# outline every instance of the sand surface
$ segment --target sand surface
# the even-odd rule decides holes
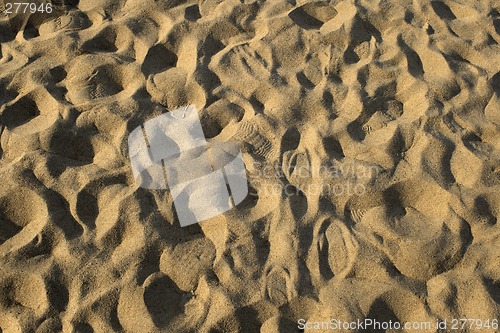
[[[0,332],[297,332],[299,320],[315,322],[337,319],[347,322],[369,318],[384,322],[432,322],[432,328],[403,332],[438,332],[435,321],[454,318],[499,319],[500,306],[500,2],[492,0],[401,0],[288,1],[216,0],[185,1],[177,0],[81,0],[77,8],[49,22],[27,25],[26,29],[8,38],[6,20],[0,23],[0,296]],[[175,107],[196,105],[207,140],[237,143],[242,151],[251,193],[242,203],[225,214],[187,227],[180,226],[169,190],[140,189],[132,175],[127,139],[133,129]],[[331,332],[402,332],[397,330],[355,328]],[[492,332],[496,329],[475,327],[458,330],[447,329],[439,332]]]

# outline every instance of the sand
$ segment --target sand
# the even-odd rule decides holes
[[[9,23],[3,18],[0,28],[0,332],[296,332],[300,331],[363,332],[495,332],[494,320],[500,317],[500,30],[500,2],[492,0],[344,1],[163,0],[159,1],[81,0],[75,9],[41,24],[34,23],[9,37]],[[197,224],[181,228],[169,191],[140,188],[133,178],[127,136],[141,124],[177,107],[195,105],[208,142],[235,142],[242,151],[250,192],[244,201],[226,213]],[[372,327],[328,330],[323,322],[356,321],[368,318],[382,322],[429,322],[432,326],[401,330]],[[453,329],[452,322],[459,318],[482,319],[463,329]],[[446,320],[448,326],[438,331],[437,322]]]

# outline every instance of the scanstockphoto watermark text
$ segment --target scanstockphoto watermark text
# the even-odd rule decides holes
[[[323,330],[339,331],[352,330],[405,330],[428,331],[432,329],[433,323],[429,322],[405,322],[403,323],[391,320],[387,321],[379,321],[375,319],[366,318],[364,319],[359,319],[355,321],[344,321],[333,318],[328,321],[307,321],[304,319],[299,319],[297,323],[300,330]]]
[[[376,319],[366,318],[353,321],[344,321],[334,318],[327,321],[308,321],[304,319],[299,319],[297,323],[300,330],[314,331],[319,330],[323,331],[328,330],[334,331],[363,330],[388,330],[425,332],[439,330],[447,330],[451,331],[462,332],[467,329],[469,330],[480,331],[484,330],[488,332],[492,330],[497,331],[499,327],[499,319],[460,318],[446,319],[440,319],[436,321],[425,321],[403,322],[388,320],[390,321],[380,321]]]
[[[272,195],[283,194],[287,196],[297,195],[300,191],[312,195],[327,195],[331,196],[356,195],[363,195],[367,190],[367,185],[379,175],[383,169],[375,165],[366,165],[352,162],[336,165],[322,165],[315,168],[308,166],[296,166],[292,167],[288,170],[284,170],[282,166],[277,163],[273,164],[265,163],[254,163],[248,175],[249,182],[259,189],[259,195]],[[279,181],[286,178],[287,182]]]

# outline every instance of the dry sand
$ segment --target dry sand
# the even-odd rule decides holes
[[[0,56],[0,332],[298,332],[298,320],[316,321],[374,319],[383,322],[432,322],[434,327],[404,332],[434,332],[437,319],[472,318],[491,320],[500,318],[500,100],[500,2],[492,0],[401,1],[393,0],[272,1],[232,0],[169,1],[81,0],[78,8],[57,19],[19,32],[13,39],[1,35]],[[237,208],[210,220],[181,229],[168,191],[139,189],[132,176],[126,138],[135,127],[173,108],[193,104],[197,106],[208,139],[237,142],[242,150],[252,194]],[[454,330],[449,327],[441,332],[495,332],[494,328]],[[365,332],[397,332],[372,328]],[[363,332],[356,328],[337,332]]]

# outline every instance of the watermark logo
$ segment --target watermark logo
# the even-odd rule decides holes
[[[132,131],[128,138],[129,153],[134,179],[139,186],[148,189],[170,189],[177,215],[181,226],[185,226],[200,222],[224,213],[244,200],[248,193],[248,187],[245,167],[239,147],[231,143],[208,143],[204,135],[199,117],[195,106],[190,106],[177,109],[147,121]]]

